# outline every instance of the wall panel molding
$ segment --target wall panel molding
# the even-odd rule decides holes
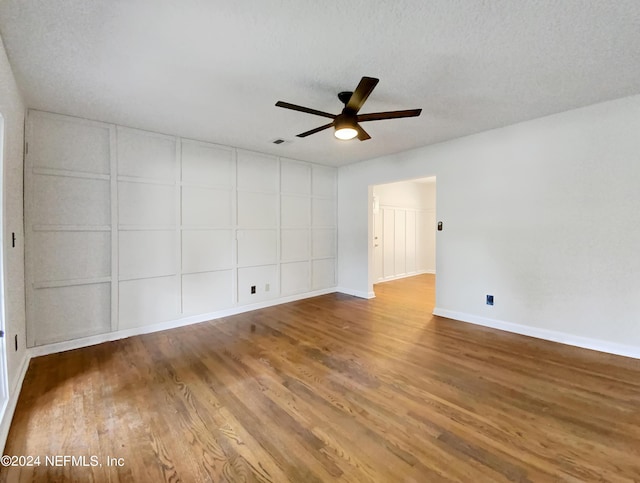
[[[56,344],[101,332],[105,341],[113,334],[131,333],[212,314],[283,301],[336,288],[337,172],[335,168],[137,129],[31,110],[27,121],[27,141],[33,146],[25,164],[25,189],[28,304],[33,307],[28,314],[28,345]],[[65,295],[68,312],[60,312],[53,322],[44,319],[48,313],[56,314],[52,294]],[[83,290],[96,300],[96,313],[81,308]],[[73,320],[76,312],[92,317],[92,321]],[[83,157],[90,161],[85,167]]]
[[[424,273],[435,273],[435,267],[430,255],[435,252],[435,240],[431,240],[427,235],[431,232],[435,233],[435,210],[427,208],[422,209],[402,207],[392,204],[380,204],[378,213],[375,217],[375,223],[380,223],[381,227],[375,228],[378,239],[374,241],[378,246],[373,248],[381,252],[374,255],[380,257],[381,272],[373,283],[388,281]]]

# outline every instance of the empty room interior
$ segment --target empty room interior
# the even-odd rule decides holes
[[[419,0],[330,2],[296,1],[0,0],[0,444],[0,481],[371,482],[640,481],[640,4],[637,0],[539,1]]]

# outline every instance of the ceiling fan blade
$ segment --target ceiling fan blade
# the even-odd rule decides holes
[[[367,99],[379,81],[379,79],[370,77],[362,77],[362,78],[356,89],[347,103],[346,108],[356,113],[360,110]]]
[[[333,126],[334,124],[333,122],[322,126],[302,133],[297,135],[297,137],[299,137],[303,138],[329,128]]]
[[[360,141],[364,141],[370,139],[371,137],[360,125],[356,124],[356,129],[358,132],[357,136]]]
[[[420,115],[422,109],[415,109],[411,110],[391,111],[386,112],[370,113],[358,115],[357,118],[358,122],[372,121],[379,120],[392,119],[410,117],[415,117]]]
[[[336,115],[313,109],[281,101],[278,101],[275,105],[278,107],[289,109],[306,113],[330,118],[335,120]]]

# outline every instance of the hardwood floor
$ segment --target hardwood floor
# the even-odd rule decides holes
[[[259,481],[282,482],[352,481],[381,482],[482,481],[640,481],[640,361],[588,351],[431,316],[434,287],[434,276],[427,275],[376,285],[377,299],[364,300],[336,293],[196,325],[33,359],[28,371],[4,453],[8,455],[39,455],[41,466],[1,468],[1,481],[119,481],[140,482]],[[87,458],[69,462],[44,459],[55,455]]]

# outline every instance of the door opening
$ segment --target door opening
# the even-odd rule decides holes
[[[370,245],[371,253],[369,271],[369,281],[373,284],[424,274],[436,274],[436,268],[436,177],[428,177],[393,183],[371,186],[371,231],[372,239]]]

